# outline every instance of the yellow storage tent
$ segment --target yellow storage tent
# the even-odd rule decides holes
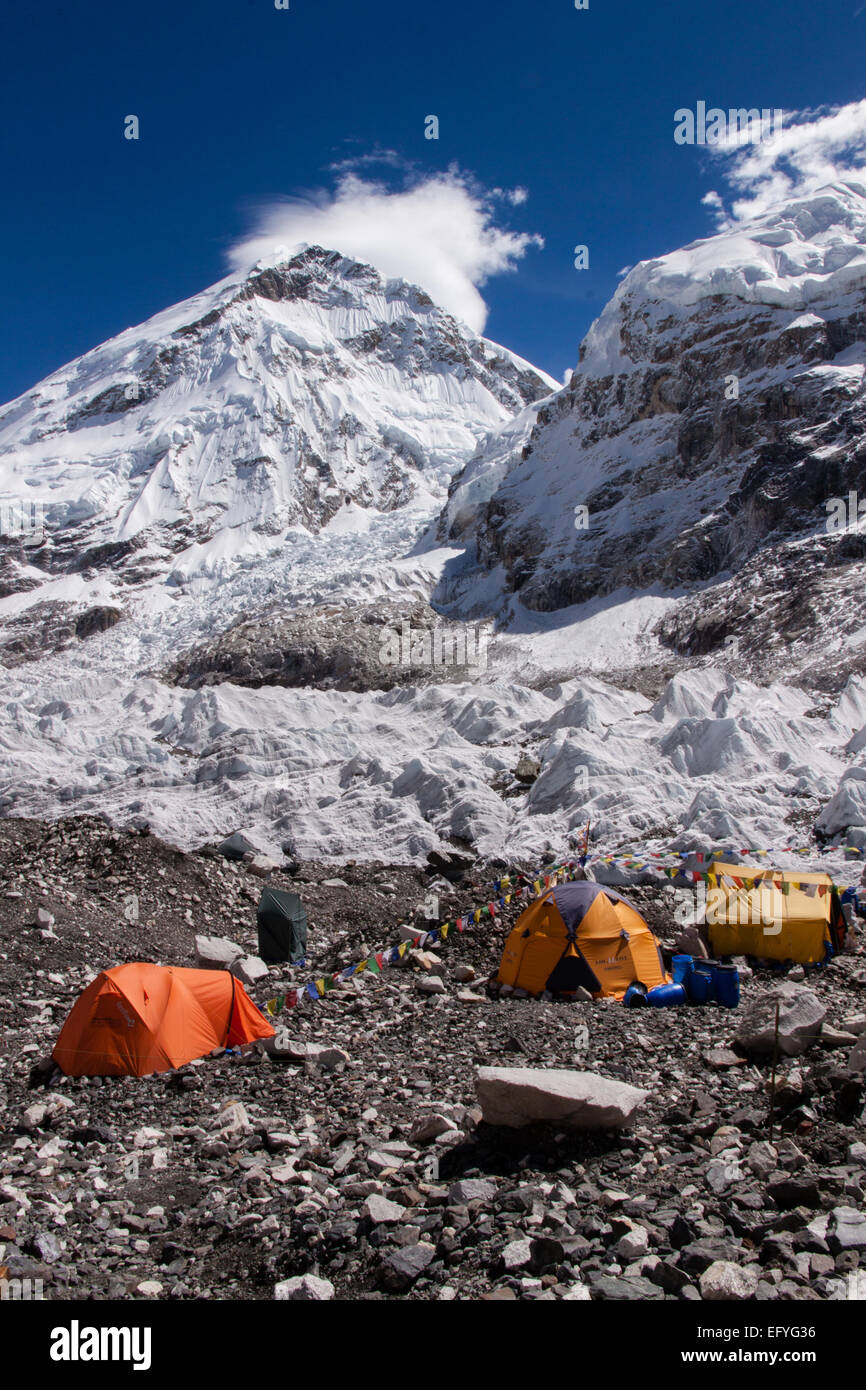
[[[711,877],[707,890],[706,920],[710,949],[717,956],[748,955],[760,958],[809,964],[824,961],[828,956],[841,949],[845,934],[845,924],[838,893],[828,874],[764,869],[715,861],[708,867]]]
[[[531,994],[572,992],[583,986],[595,996],[622,998],[630,983],[637,980],[650,988],[668,981],[657,940],[639,911],[616,891],[588,880],[560,884],[535,901],[523,912],[506,940],[496,982],[524,989]]]

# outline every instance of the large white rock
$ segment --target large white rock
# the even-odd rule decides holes
[[[635,1112],[650,1092],[589,1072],[527,1068],[504,1068],[482,1067],[477,1070],[476,1088],[484,1120],[491,1124],[512,1127],[520,1127],[540,1121],[550,1121],[571,1128],[606,1129],[621,1128],[630,1122]]]
[[[227,969],[237,960],[245,955],[243,948],[224,937],[211,937],[203,935],[195,935],[195,951],[196,967],[202,969]]]
[[[311,1275],[298,1276],[279,1283],[275,1286],[275,1299],[279,1301],[325,1301],[333,1299],[335,1291],[333,1285],[330,1281]]]
[[[742,1011],[735,1040],[748,1052],[769,1054],[774,1050],[776,1004],[779,1003],[779,1051],[781,1055],[793,1056],[804,1052],[817,1038],[827,1013],[826,1008],[812,991],[797,984],[785,981],[776,988],[752,1002]]]
[[[709,1301],[743,1301],[753,1298],[759,1281],[759,1270],[752,1266],[742,1266],[732,1262],[719,1260],[712,1263],[700,1277],[700,1292],[703,1299]]]

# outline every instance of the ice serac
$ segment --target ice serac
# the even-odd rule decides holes
[[[345,510],[389,513],[413,503],[429,512],[482,436],[552,390],[553,382],[524,362],[472,332],[432,302],[423,290],[334,252],[312,246],[277,266],[258,266],[246,277],[228,279],[82,356],[0,411],[0,501],[26,498],[44,505],[45,545],[26,550],[32,566],[52,574],[107,568],[137,582],[171,568],[173,557],[228,559],[293,527],[317,534]]]
[[[527,409],[483,444],[452,485],[440,534],[466,546],[470,562],[443,582],[438,597],[467,614],[497,604],[505,621],[563,609],[627,590],[676,594],[682,601],[662,621],[660,636],[668,649],[688,657],[725,651],[725,639],[740,631],[742,657],[772,641],[800,643],[806,667],[827,616],[839,620],[843,636],[863,625],[862,573],[866,536],[852,529],[827,532],[829,499],[866,498],[866,185],[839,182],[809,197],[793,198],[759,219],[638,265],[628,274],[580,347],[580,361],[568,385],[536,409]]]

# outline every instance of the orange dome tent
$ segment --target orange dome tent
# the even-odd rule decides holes
[[[636,980],[650,988],[668,981],[657,940],[639,911],[615,890],[592,881],[575,881],[556,886],[525,909],[507,938],[496,982],[522,988],[530,994],[574,992],[580,985],[595,996],[622,999],[630,983]]]
[[[227,972],[131,963],[100,973],[82,993],[66,1020],[51,1056],[66,1075],[143,1075],[171,1070],[209,1053],[215,1048],[241,1045],[275,1034],[273,1029],[246,994],[242,984]]]

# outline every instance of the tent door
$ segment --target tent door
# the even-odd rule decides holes
[[[546,989],[554,993],[574,992],[581,986],[594,994],[601,992],[601,984],[589,966],[584,956],[573,943],[569,943],[546,983]]]

